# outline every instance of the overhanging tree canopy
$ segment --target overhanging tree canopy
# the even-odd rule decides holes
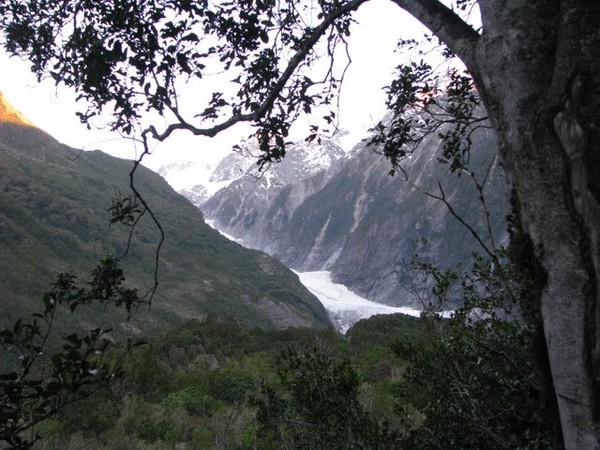
[[[600,2],[589,0],[455,0],[451,9],[439,0],[389,0],[418,19],[466,65],[498,135],[501,157],[514,189],[520,224],[531,243],[539,269],[540,311],[565,444],[572,449],[599,448],[600,376],[600,122]],[[215,2],[204,0],[118,0],[111,2],[63,0],[5,0],[0,6],[0,22],[8,52],[26,55],[39,75],[47,75],[75,89],[90,107],[80,116],[84,123],[102,110],[111,109],[113,129],[132,134],[143,112],[149,109],[168,116],[172,122],[165,128],[144,127],[142,139],[167,139],[175,130],[186,130],[196,135],[212,136],[242,121],[255,124],[264,161],[277,160],[285,154],[285,139],[291,122],[300,114],[333,101],[340,79],[332,69],[320,80],[311,80],[304,69],[322,58],[333,59],[336,47],[345,44],[354,11],[369,0],[300,2],[288,0],[243,0]],[[178,106],[177,89],[182,78],[201,79],[204,73],[223,69],[238,84],[237,93],[230,98],[220,91],[189,117]],[[392,127],[382,131],[383,140],[389,139],[389,157],[402,157],[403,134]],[[476,5],[481,9],[482,28],[476,31],[455,12]],[[412,84],[396,83],[408,104],[416,102],[421,91]]]

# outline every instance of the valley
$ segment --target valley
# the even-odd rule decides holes
[[[395,307],[371,301],[359,296],[343,285],[332,282],[330,271],[298,272],[294,271],[298,276],[301,282],[312,294],[316,296],[328,312],[329,318],[336,330],[344,335],[356,323],[363,319],[367,319],[375,315],[402,314],[415,317],[420,317],[421,310],[408,307]],[[236,238],[226,233],[220,232],[225,237],[246,247],[245,240]],[[214,221],[207,220],[206,223],[214,228]]]
[[[414,271],[415,262],[428,263],[447,269],[462,263],[467,267],[473,253],[485,254],[486,249],[473,237],[474,232],[489,249],[497,249],[507,243],[508,188],[496,156],[496,143],[490,130],[483,129],[473,134],[469,171],[450,174],[448,163],[442,163],[442,146],[439,138],[431,135],[403,164],[402,172],[393,177],[388,175],[390,164],[368,144],[368,137],[352,147],[343,149],[334,138],[321,138],[320,142],[295,142],[284,159],[261,172],[255,164],[257,151],[251,142],[225,157],[213,167],[206,168],[192,162],[161,168],[159,172],[202,211],[207,222],[226,235],[248,247],[264,251],[298,272],[330,271],[333,282],[346,286],[357,295],[368,300],[395,307],[423,308],[422,302],[413,294],[420,275]],[[458,299],[448,298],[450,308],[458,305]],[[194,166],[199,176],[194,178]]]
[[[48,401],[38,400],[44,418],[30,427],[41,439],[32,448],[97,449],[213,449],[350,448],[359,444],[366,448],[419,448],[430,433],[458,433],[446,424],[445,410],[428,407],[440,398],[473,412],[468,425],[460,424],[460,433],[478,437],[477,419],[483,412],[499,416],[493,425],[500,432],[527,408],[531,420],[525,435],[545,436],[547,431],[533,400],[507,411],[505,397],[521,398],[533,388],[527,346],[521,345],[527,330],[519,323],[495,319],[495,302],[506,297],[485,286],[498,286],[491,269],[468,273],[469,255],[477,246],[443,203],[414,189],[408,181],[387,176],[385,163],[363,144],[345,150],[333,141],[294,144],[284,162],[260,173],[247,171],[255,163],[236,152],[196,172],[193,164],[183,161],[158,171],[166,179],[178,180],[179,195],[162,177],[141,166],[134,175],[135,186],[159,221],[165,240],[156,256],[161,234],[143,206],[127,193],[132,163],[97,152],[82,152],[66,146],[12,114],[13,121],[0,121],[0,236],[4,245],[0,254],[2,334],[4,348],[2,393],[11,390],[23,360],[15,322],[37,330],[40,307],[54,304],[48,290],[53,277],[73,277],[92,287],[85,273],[107,255],[123,265],[125,285],[144,291],[151,287],[156,267],[159,282],[151,307],[140,307],[131,314],[93,302],[56,316],[60,325],[48,336],[34,370],[25,374],[38,393],[60,403],[60,395],[81,395],[76,403],[67,402],[46,418]],[[492,228],[486,229],[468,177],[447,180],[434,156],[424,153],[409,158],[407,168],[423,191],[445,179],[444,190],[464,219],[493,242],[503,242],[505,209],[487,211]],[[78,348],[95,334],[94,327],[103,327],[108,337],[91,358],[84,384],[62,394],[60,377],[48,376],[47,367],[80,355]],[[506,193],[491,144],[473,158],[484,177],[486,193],[500,198]],[[463,405],[454,393],[466,382],[453,371],[473,371],[475,366],[482,377],[494,376],[497,381],[491,396],[486,387]],[[490,347],[522,363],[498,367]],[[441,301],[435,292],[449,275],[456,284]],[[484,315],[480,322],[468,323],[474,302]],[[93,378],[110,370],[109,384],[96,386]],[[0,405],[18,412],[18,396]],[[12,437],[8,418],[0,432]],[[436,265],[443,266],[442,272],[426,272]],[[466,268],[451,272],[458,261]],[[113,219],[118,212],[126,225]],[[482,293],[474,299],[474,286]],[[485,267],[490,262],[473,259]],[[474,339],[484,346],[470,346]],[[475,378],[469,386],[479,389]]]

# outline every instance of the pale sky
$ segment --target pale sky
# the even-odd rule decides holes
[[[389,83],[395,66],[399,63],[401,57],[393,52],[399,38],[422,37],[425,29],[410,16],[387,0],[374,0],[361,7],[355,17],[359,23],[352,28],[352,34],[349,39],[351,56],[353,61],[342,87],[339,113],[341,128],[349,130],[357,141],[366,135],[366,131],[381,119],[385,111],[385,96],[381,88]],[[0,89],[12,105],[38,126],[48,132],[60,141],[71,146],[87,150],[100,149],[120,157],[131,158],[136,156],[133,144],[117,135],[99,130],[89,130],[81,124],[75,115],[77,109],[74,92],[63,88],[57,89],[51,79],[38,83],[29,70],[28,63],[13,58],[9,59],[0,49]],[[216,138],[198,138],[182,132],[174,135],[166,142],[159,145],[146,163],[150,167],[156,169],[163,164],[181,159],[212,160],[216,155],[228,150],[249,132],[249,128],[235,127]],[[305,127],[299,127],[301,135],[305,135]]]

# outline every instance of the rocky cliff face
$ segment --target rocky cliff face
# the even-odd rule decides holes
[[[285,245],[286,240],[280,236],[287,230],[290,219],[306,198],[320,190],[339,168],[346,153],[332,141],[324,140],[319,144],[300,143],[292,146],[281,163],[274,164],[262,171],[258,171],[255,157],[242,158],[247,166],[240,177],[241,156],[234,154],[224,160],[215,171],[213,176],[215,180],[223,180],[235,178],[227,187],[219,191],[200,207],[207,218],[213,220],[217,228],[235,237],[243,239],[246,245],[264,250],[272,254],[277,254],[281,245]],[[249,155],[256,154],[250,150]]]
[[[363,142],[347,155],[330,144],[319,147],[296,144],[280,165],[275,165],[260,177],[246,176],[236,179],[200,206],[207,218],[214,220],[217,228],[237,238],[242,238],[245,244],[264,250],[294,269],[302,271],[330,270],[334,281],[346,285],[360,295],[372,300],[398,306],[420,306],[410,291],[415,277],[409,268],[414,256],[443,267],[448,267],[470,259],[473,252],[482,250],[466,226],[453,216],[450,208],[483,239],[487,246],[496,245],[505,239],[508,190],[496,157],[496,142],[491,130],[482,129],[472,135],[473,147],[469,166],[474,178],[466,171],[450,174],[447,165],[439,162],[440,142],[436,136],[428,137],[416,152],[403,162],[401,171],[394,177],[389,176],[390,163]],[[475,180],[481,184],[488,209],[481,203]],[[317,162],[316,155],[326,158],[326,163]]]
[[[470,164],[483,190],[486,207],[480,202],[478,188],[469,174],[449,175],[446,165],[437,162],[438,139],[429,139],[403,166],[405,172],[392,177],[386,175],[387,162],[375,157],[368,147],[364,149],[338,173],[337,185],[327,186],[332,192],[322,192],[323,196],[336,196],[335,192],[345,192],[349,205],[342,246],[330,268],[334,281],[347,285],[360,295],[393,305],[421,306],[410,292],[417,276],[409,266],[415,255],[421,260],[434,263],[442,267],[451,267],[463,261],[467,266],[473,252],[485,253],[470,232],[452,213],[450,208],[479,235],[487,246],[494,246],[506,240],[507,189],[502,170],[495,155],[496,143],[491,130],[477,134]]]

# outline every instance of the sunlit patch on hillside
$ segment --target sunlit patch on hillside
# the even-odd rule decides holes
[[[7,101],[2,92],[0,92],[0,122],[5,122],[14,123],[19,125],[30,126],[34,126],[34,124],[30,121],[22,114],[17,110]]]

